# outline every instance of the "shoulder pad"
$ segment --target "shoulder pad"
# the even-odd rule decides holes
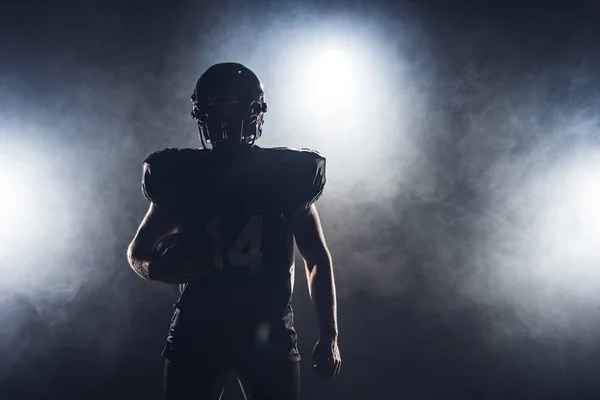
[[[322,196],[326,180],[326,160],[322,155],[315,151],[303,148],[299,149],[280,147],[276,148],[268,149],[272,153],[274,164],[279,168],[280,182],[285,194],[284,208],[287,215],[293,215],[309,207]]]
[[[166,149],[153,153],[144,160],[141,186],[143,194],[146,198],[160,207],[173,208],[177,206],[177,202],[180,197],[180,193],[188,173],[192,171],[200,158],[202,158],[203,151],[198,149],[189,149],[167,148]]]

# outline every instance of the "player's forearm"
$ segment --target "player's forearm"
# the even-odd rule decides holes
[[[321,329],[321,337],[326,338],[337,339],[338,332],[337,319],[337,308],[335,284],[331,259],[311,265],[307,265],[307,276],[309,284],[309,291],[319,322]]]

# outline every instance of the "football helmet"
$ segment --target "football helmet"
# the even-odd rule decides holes
[[[197,124],[202,145],[206,149],[209,143],[212,148],[236,146],[242,144],[252,145],[261,136],[264,113],[268,110],[265,102],[263,85],[255,74],[241,63],[230,63],[214,64],[202,74],[197,82],[191,98],[193,106],[191,114]]]

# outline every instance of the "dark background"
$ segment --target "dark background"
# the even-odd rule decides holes
[[[417,399],[600,398],[599,289],[596,199],[598,139],[600,6],[595,1],[425,1],[421,2],[255,1],[194,2],[85,0],[76,2],[14,2],[0,6],[0,158],[0,168],[17,177],[20,171],[5,160],[37,153],[35,193],[40,218],[5,237],[0,260],[0,395],[2,399],[160,399],[163,360],[160,355],[177,292],[172,286],[142,281],[128,267],[124,252],[148,205],[140,192],[141,163],[147,154],[165,147],[198,146],[189,111],[189,95],[198,76],[212,63],[238,58],[265,80],[269,106],[262,145],[313,146],[329,157],[329,186],[319,206],[337,272],[342,375],[326,382],[312,374],[310,353],[318,331],[302,269],[298,267],[294,303],[302,353],[303,399]],[[367,111],[341,117],[340,126],[360,115],[354,134],[340,134],[333,123],[325,133],[300,129],[304,121],[292,113],[277,114],[277,107],[296,94],[276,89],[287,75],[279,56],[300,40],[292,31],[317,21],[327,27],[329,18],[380,40],[357,57],[368,57],[370,50],[384,57],[369,71],[390,84],[381,95],[376,87],[363,93]],[[223,398],[241,398],[232,378]],[[590,200],[592,207],[586,209],[576,196]],[[367,144],[349,145],[348,135]]]

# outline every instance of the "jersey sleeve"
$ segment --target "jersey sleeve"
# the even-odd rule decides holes
[[[284,213],[290,217],[308,208],[322,196],[326,182],[326,159],[318,152],[307,149],[286,149],[281,156],[285,158],[284,167],[280,172],[280,180],[281,184],[280,189],[283,194]]]

